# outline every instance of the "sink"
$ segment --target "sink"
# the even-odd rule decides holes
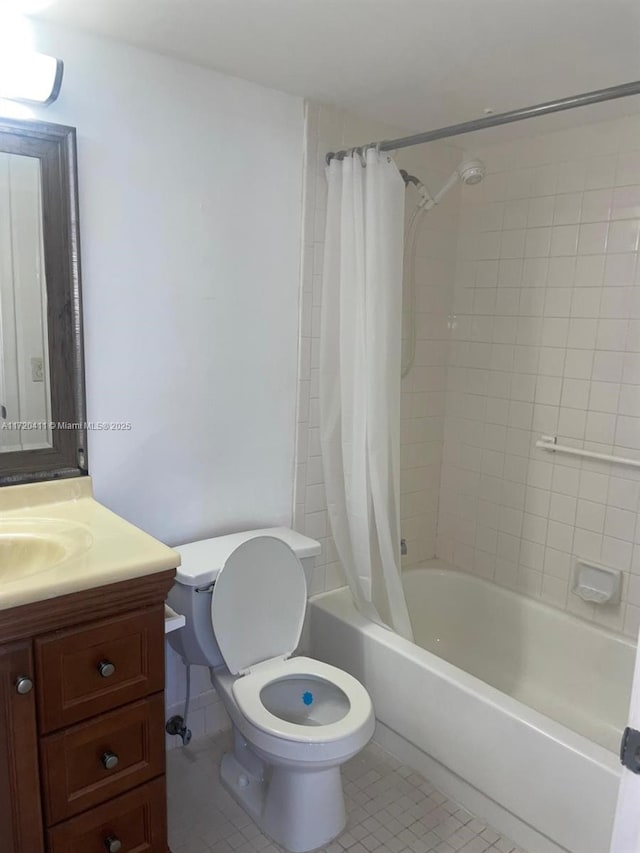
[[[40,572],[46,571],[73,557],[80,555],[89,548],[92,542],[92,537],[88,529],[83,525],[58,519],[34,518],[28,520],[3,518],[0,522],[0,583],[6,583]]]

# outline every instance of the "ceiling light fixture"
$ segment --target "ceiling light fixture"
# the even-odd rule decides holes
[[[61,88],[64,66],[62,60],[41,53],[16,51],[0,54],[0,99],[45,105],[53,103],[57,98]]]

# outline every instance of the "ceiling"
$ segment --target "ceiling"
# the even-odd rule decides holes
[[[331,103],[403,128],[423,130],[478,117],[488,107],[499,112],[640,78],[640,2],[636,0],[54,0],[38,17],[121,40],[295,94]],[[629,110],[621,101],[613,110]]]

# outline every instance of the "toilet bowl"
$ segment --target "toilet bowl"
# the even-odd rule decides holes
[[[267,835],[293,853],[302,853],[329,843],[345,827],[346,815],[339,766],[359,752],[372,737],[375,723],[370,697],[364,687],[347,672],[307,657],[291,657],[300,640],[307,596],[303,564],[312,561],[320,548],[319,543],[283,527],[215,538],[178,547],[183,561],[168,601],[172,608],[186,617],[185,627],[169,636],[169,640],[186,662],[210,666],[212,681],[233,723],[234,751],[222,757],[221,776],[224,785]]]

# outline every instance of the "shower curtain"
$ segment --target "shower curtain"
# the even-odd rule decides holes
[[[412,632],[400,575],[400,523],[399,500],[402,274],[404,213],[404,182],[392,158],[371,148],[366,153],[366,167],[359,154],[331,161],[328,170],[328,196],[323,276],[320,354],[320,434],[329,519],[337,551],[358,609],[365,615],[412,640]]]

